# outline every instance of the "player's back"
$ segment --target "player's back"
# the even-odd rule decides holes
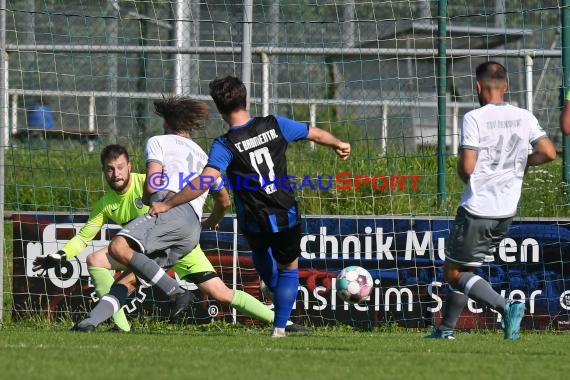
[[[481,216],[511,216],[515,214],[517,205],[520,198],[522,183],[528,155],[528,145],[544,134],[536,119],[529,111],[505,103],[501,104],[489,104],[465,114],[462,134],[471,134],[471,137],[463,137],[462,148],[471,148],[478,151],[477,162],[469,181],[467,190],[461,203],[469,212]]]
[[[165,176],[165,182],[162,190],[167,190],[175,193],[179,191],[188,183],[201,172],[207,162],[207,155],[200,146],[191,139],[172,134],[151,137],[146,144],[145,156],[147,162],[152,161],[160,163],[163,167],[163,172]],[[207,195],[207,191],[190,203],[200,218],[202,214],[202,209]]]
[[[286,153],[288,142],[276,117],[270,115],[266,117],[254,117],[246,126],[234,127],[224,136],[226,144],[233,154],[233,159],[228,167],[227,172],[233,188],[240,227],[249,231],[262,230],[276,232],[299,222],[300,217],[297,211],[297,205],[292,186],[288,183],[286,160]]]

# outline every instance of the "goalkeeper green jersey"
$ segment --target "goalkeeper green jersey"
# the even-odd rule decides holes
[[[123,194],[119,194],[113,190],[109,190],[97,201],[93,207],[88,220],[80,230],[77,235],[67,242],[63,248],[68,259],[74,257],[82,251],[97,234],[102,228],[105,223],[109,220],[121,226],[141,215],[147,213],[149,207],[143,204],[142,199],[146,175],[137,173],[130,173],[130,184],[128,191]]]

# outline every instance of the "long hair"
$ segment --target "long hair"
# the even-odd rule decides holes
[[[208,107],[206,103],[186,97],[176,96],[162,99],[154,102],[155,113],[164,119],[169,129],[175,132],[188,132],[191,137],[192,132],[202,128],[204,122],[208,116]]]

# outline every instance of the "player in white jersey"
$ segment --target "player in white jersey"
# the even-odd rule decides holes
[[[163,267],[169,267],[196,247],[199,241],[201,226],[200,222],[205,195],[194,202],[185,203],[157,216],[142,215],[127,224],[112,240],[107,249],[112,258],[127,268],[123,274],[111,287],[109,293],[103,296],[86,318],[75,325],[74,330],[88,332],[117,312],[124,304],[129,293],[135,289],[132,285],[133,274],[140,276],[175,300],[175,309],[180,310],[194,299],[192,293],[180,287],[177,281],[166,274]],[[181,97],[174,97],[155,102],[155,112],[163,118],[165,135],[150,138],[145,148],[146,170],[146,179],[143,198],[144,204],[154,201],[167,199],[180,190],[183,184],[195,177],[207,161],[207,155],[197,144],[190,140],[193,131],[199,128],[208,115],[208,106],[204,103]]]
[[[489,103],[464,115],[461,139],[462,150],[470,150],[477,154],[476,165],[467,182],[467,188],[460,203],[463,208],[473,215],[481,217],[496,218],[510,217],[515,215],[522,188],[522,184],[528,156],[528,144],[534,145],[541,139],[546,137],[535,116],[528,111],[505,103]]]
[[[151,166],[150,170],[160,181],[148,184],[149,188],[149,192],[158,190],[176,193],[201,172],[208,159],[207,155],[198,144],[188,138],[173,134],[164,135],[151,137],[146,144],[145,153],[147,165]],[[199,219],[202,217],[202,210],[207,196],[207,192],[190,202]]]
[[[507,89],[507,74],[505,68],[497,62],[489,61],[478,66],[476,70],[476,88],[481,107],[466,114],[464,118],[461,133],[461,149],[458,164],[458,174],[467,187],[458,209],[453,229],[451,230],[446,250],[444,273],[449,288],[442,314],[442,320],[439,328],[435,328],[429,338],[454,339],[453,332],[456,323],[469,298],[493,308],[502,315],[502,326],[505,339],[515,340],[520,337],[519,331],[525,308],[523,303],[507,300],[494,290],[486,280],[474,274],[474,269],[481,266],[507,232],[517,208],[521,193],[523,177],[527,167],[542,164],[556,159],[556,152],[550,140],[539,125],[538,121],[529,111],[504,103],[504,94]],[[533,146],[533,154],[528,154],[528,144]]]

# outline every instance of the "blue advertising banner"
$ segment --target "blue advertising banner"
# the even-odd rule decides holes
[[[311,216],[303,219],[300,264],[300,287],[293,315],[296,322],[318,325],[349,324],[355,326],[371,327],[389,323],[410,327],[425,327],[440,319],[441,306],[447,290],[442,271],[446,240],[454,221],[446,218],[372,217],[339,217]],[[527,312],[522,324],[522,329],[570,329],[570,269],[567,258],[570,240],[570,220],[516,220],[507,235],[488,259],[488,264],[475,271],[505,296],[525,301]],[[67,312],[79,318],[91,308],[97,298],[89,281],[85,260],[88,254],[107,245],[110,239],[120,228],[109,224],[87,248],[60,270],[51,270],[46,277],[39,277],[30,270],[34,257],[59,250],[81,227],[86,220],[86,215],[21,214],[13,215],[14,231],[13,314],[16,319],[35,313],[49,313],[52,317]],[[271,301],[262,294],[246,240],[236,229],[233,217],[226,217],[217,230],[202,230],[201,246],[226,284],[243,290],[266,302],[272,308]],[[374,287],[369,299],[357,305],[345,304],[336,294],[336,276],[341,269],[350,265],[358,265],[367,269],[373,277]],[[168,314],[168,303],[159,292],[142,284],[125,308],[131,316],[150,315],[164,319]],[[458,328],[499,328],[500,315],[471,301],[459,320]],[[191,323],[209,322],[212,318],[232,320],[232,310],[202,297],[188,318]],[[237,316],[242,323],[256,323],[248,318]],[[193,284],[182,282],[186,286],[195,290]]]

